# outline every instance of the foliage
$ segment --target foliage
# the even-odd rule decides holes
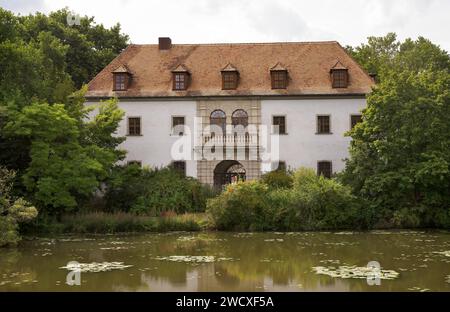
[[[228,186],[225,191],[217,197],[208,201],[208,211],[212,216],[214,222],[218,229],[229,230],[309,230],[370,227],[370,216],[366,216],[363,212],[362,207],[355,196],[351,194],[351,189],[333,180],[317,176],[314,171],[310,169],[301,168],[293,173],[293,184],[291,188],[269,188],[266,184],[256,181],[242,182]]]
[[[101,25],[97,25],[92,17],[81,17],[80,24],[71,26],[67,24],[68,8],[45,15],[40,13],[26,16],[15,15],[8,11],[0,8],[0,83],[0,164],[17,171],[19,180],[31,161],[30,154],[31,142],[27,137],[4,136],[2,129],[23,108],[34,103],[68,103],[67,97],[76,89],[86,83],[126,47],[128,40],[128,36],[121,34],[119,24],[108,29]],[[18,184],[17,188],[23,192],[23,186]]]
[[[368,107],[364,112],[363,121],[350,132],[352,139],[350,150],[350,155],[345,172],[340,177],[343,182],[351,186],[355,194],[369,201],[371,209],[377,212],[380,222],[386,222],[399,226],[411,226],[450,227],[450,173],[449,169],[450,155],[450,58],[448,54],[424,38],[420,38],[416,41],[408,40],[398,46],[390,61],[390,67],[382,69],[382,80],[368,97]]]
[[[66,63],[67,70],[77,89],[90,80],[127,46],[129,40],[128,36],[121,33],[121,29],[119,23],[108,29],[101,25],[96,24],[93,17],[84,16],[80,16],[80,25],[69,25],[67,22],[67,15],[71,12],[66,8],[45,15],[39,12],[33,15],[23,16],[17,16],[17,23],[21,26],[19,32],[22,38],[26,41],[30,41],[38,37],[41,33],[46,33],[67,46],[67,51],[64,58],[60,59],[61,63]]]
[[[206,217],[204,214],[186,214],[174,216],[157,217],[139,216],[135,214],[122,212],[107,213],[103,212],[92,212],[88,213],[71,214],[63,216],[60,221],[52,220],[39,220],[33,227],[29,227],[28,230],[34,232],[55,234],[72,233],[109,233],[132,232],[149,232],[184,231],[198,231],[205,227]]]
[[[129,165],[115,167],[105,185],[105,193],[106,207],[112,211],[122,211],[157,216],[170,211],[177,213],[194,212],[205,211],[206,199],[213,195],[210,188],[201,184],[195,179],[182,177],[177,171],[170,168],[155,169],[145,168],[141,168],[136,165]]]
[[[347,46],[346,50],[367,72],[377,74],[379,81],[383,80],[385,76],[389,77],[392,72],[410,71],[418,73],[422,70],[429,70],[433,72],[442,70],[448,71],[450,67],[450,63],[447,52],[423,37],[419,37],[416,41],[408,38],[403,42],[399,42],[395,33],[389,33],[383,37],[368,37],[368,44],[362,44],[356,47]]]
[[[328,179],[321,176],[317,176],[313,169],[300,168],[294,173],[293,182],[293,186],[290,197],[291,202],[288,206],[287,215],[285,219],[285,225],[288,229],[295,230],[326,229],[355,228],[361,228],[368,227],[371,223],[361,213],[361,204],[355,196],[351,194],[351,189],[332,179]]]
[[[15,113],[13,117],[4,128],[4,136],[23,138],[30,141],[30,163],[23,175],[23,184],[33,201],[45,214],[58,215],[65,211],[70,211],[75,209],[81,201],[86,200],[99,186],[101,181],[105,179],[109,170],[118,159],[120,155],[114,148],[121,142],[116,138],[108,140],[113,134],[123,114],[118,108],[115,100],[103,103],[97,116],[91,121],[84,122],[71,117],[63,104],[34,103]]]
[[[20,241],[20,237],[18,233],[18,224],[21,222],[26,222],[32,220],[37,216],[37,212],[36,208],[32,207],[28,202],[21,198],[14,198],[11,194],[15,172],[7,169],[0,166],[0,247],[7,245],[13,245]]]
[[[290,174],[284,170],[275,170],[264,174],[261,178],[262,182],[269,186],[269,188],[288,188],[292,186],[292,178]]]
[[[211,215],[216,226],[219,230],[262,230],[267,229],[268,222],[265,220],[267,211],[269,207],[267,199],[268,187],[264,184],[258,181],[247,181],[228,185],[221,195],[215,198],[209,200],[207,205],[208,211]]]

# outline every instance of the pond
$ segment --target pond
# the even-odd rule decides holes
[[[450,291],[450,232],[400,231],[373,231],[364,233],[350,232],[253,233],[235,233],[215,232],[84,236],[66,236],[25,240],[16,248],[0,248],[0,291],[431,291]],[[80,285],[66,285],[68,273],[70,282],[76,282],[79,275]],[[73,266],[67,264],[72,261],[77,261],[76,272]]]

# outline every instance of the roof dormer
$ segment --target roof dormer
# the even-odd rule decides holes
[[[338,60],[335,64],[330,70],[331,79],[332,81],[332,87],[335,88],[347,88],[348,86],[348,68],[346,67]]]
[[[113,78],[113,91],[126,91],[131,83],[132,75],[130,71],[127,66],[122,64],[113,71],[112,70]]]
[[[176,68],[172,70],[173,82],[173,90],[178,91],[186,90],[189,86],[190,82],[190,76],[191,76],[189,71],[183,64],[179,64]]]
[[[237,69],[230,63],[229,63],[221,70],[222,80],[222,89],[225,90],[233,90],[237,89],[238,84],[239,80],[239,73]]]
[[[270,67],[271,85],[272,89],[285,89],[287,88],[288,80],[288,72],[287,68],[283,66],[279,61],[276,65],[271,68]]]

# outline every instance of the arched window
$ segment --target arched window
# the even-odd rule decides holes
[[[248,115],[246,111],[242,109],[237,109],[239,110],[235,110],[232,115],[232,124],[233,126],[242,125],[243,127],[247,127],[248,125]]]
[[[221,110],[216,110],[212,112],[210,116],[210,122],[212,133],[214,133],[214,128],[219,127],[222,129],[222,133],[224,136],[226,129],[226,113]]]

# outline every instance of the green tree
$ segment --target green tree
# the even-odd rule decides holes
[[[99,138],[103,139],[114,134],[123,115],[118,109],[116,101],[112,100],[103,103],[100,107],[97,115],[83,127],[80,126],[80,121],[70,116],[62,103],[51,105],[44,103],[37,103],[24,107],[20,112],[16,112],[11,120],[4,127],[5,135],[27,139],[31,142],[30,155],[31,161],[22,178],[23,183],[33,202],[48,215],[59,215],[65,211],[72,211],[78,207],[80,203],[89,198],[98,187],[101,181],[105,179],[110,169],[118,159],[119,155],[115,148],[119,144],[120,140],[115,141],[111,139],[102,145],[94,139]]]
[[[382,220],[399,225],[408,226],[450,226],[450,173],[449,169],[450,157],[450,59],[448,53],[424,38],[413,41],[409,39],[399,45],[398,51],[389,62],[389,68],[383,65],[381,81],[368,97],[368,106],[363,115],[363,122],[357,125],[350,133],[352,140],[346,169],[342,176],[343,181],[351,185],[356,193],[370,201],[371,205],[378,213]]]
[[[119,23],[108,29],[101,25],[96,24],[94,18],[85,16],[80,18],[80,25],[68,25],[67,20],[67,16],[71,12],[66,8],[50,13],[49,16],[39,13],[18,18],[23,26],[26,40],[31,40],[36,37],[42,32],[49,32],[63,43],[69,47],[65,59],[67,66],[67,71],[70,75],[77,89],[88,82],[116,56],[128,45],[129,37],[121,33],[121,28]]]
[[[385,75],[389,75],[393,71],[398,71],[409,70],[415,72],[425,69],[436,70],[448,70],[450,65],[448,57],[448,53],[427,39],[420,37],[417,40],[407,39],[403,42],[398,41],[395,33],[389,33],[383,37],[368,37],[368,43],[355,47],[347,46],[346,50],[367,72],[377,74],[378,80],[381,81]]]
[[[37,211],[35,207],[31,206],[28,202],[21,198],[16,198],[12,196],[11,192],[15,175],[15,172],[0,166],[0,247],[7,245],[13,245],[20,241],[20,237],[18,233],[18,226],[20,222],[26,222],[34,219],[37,215]]]

